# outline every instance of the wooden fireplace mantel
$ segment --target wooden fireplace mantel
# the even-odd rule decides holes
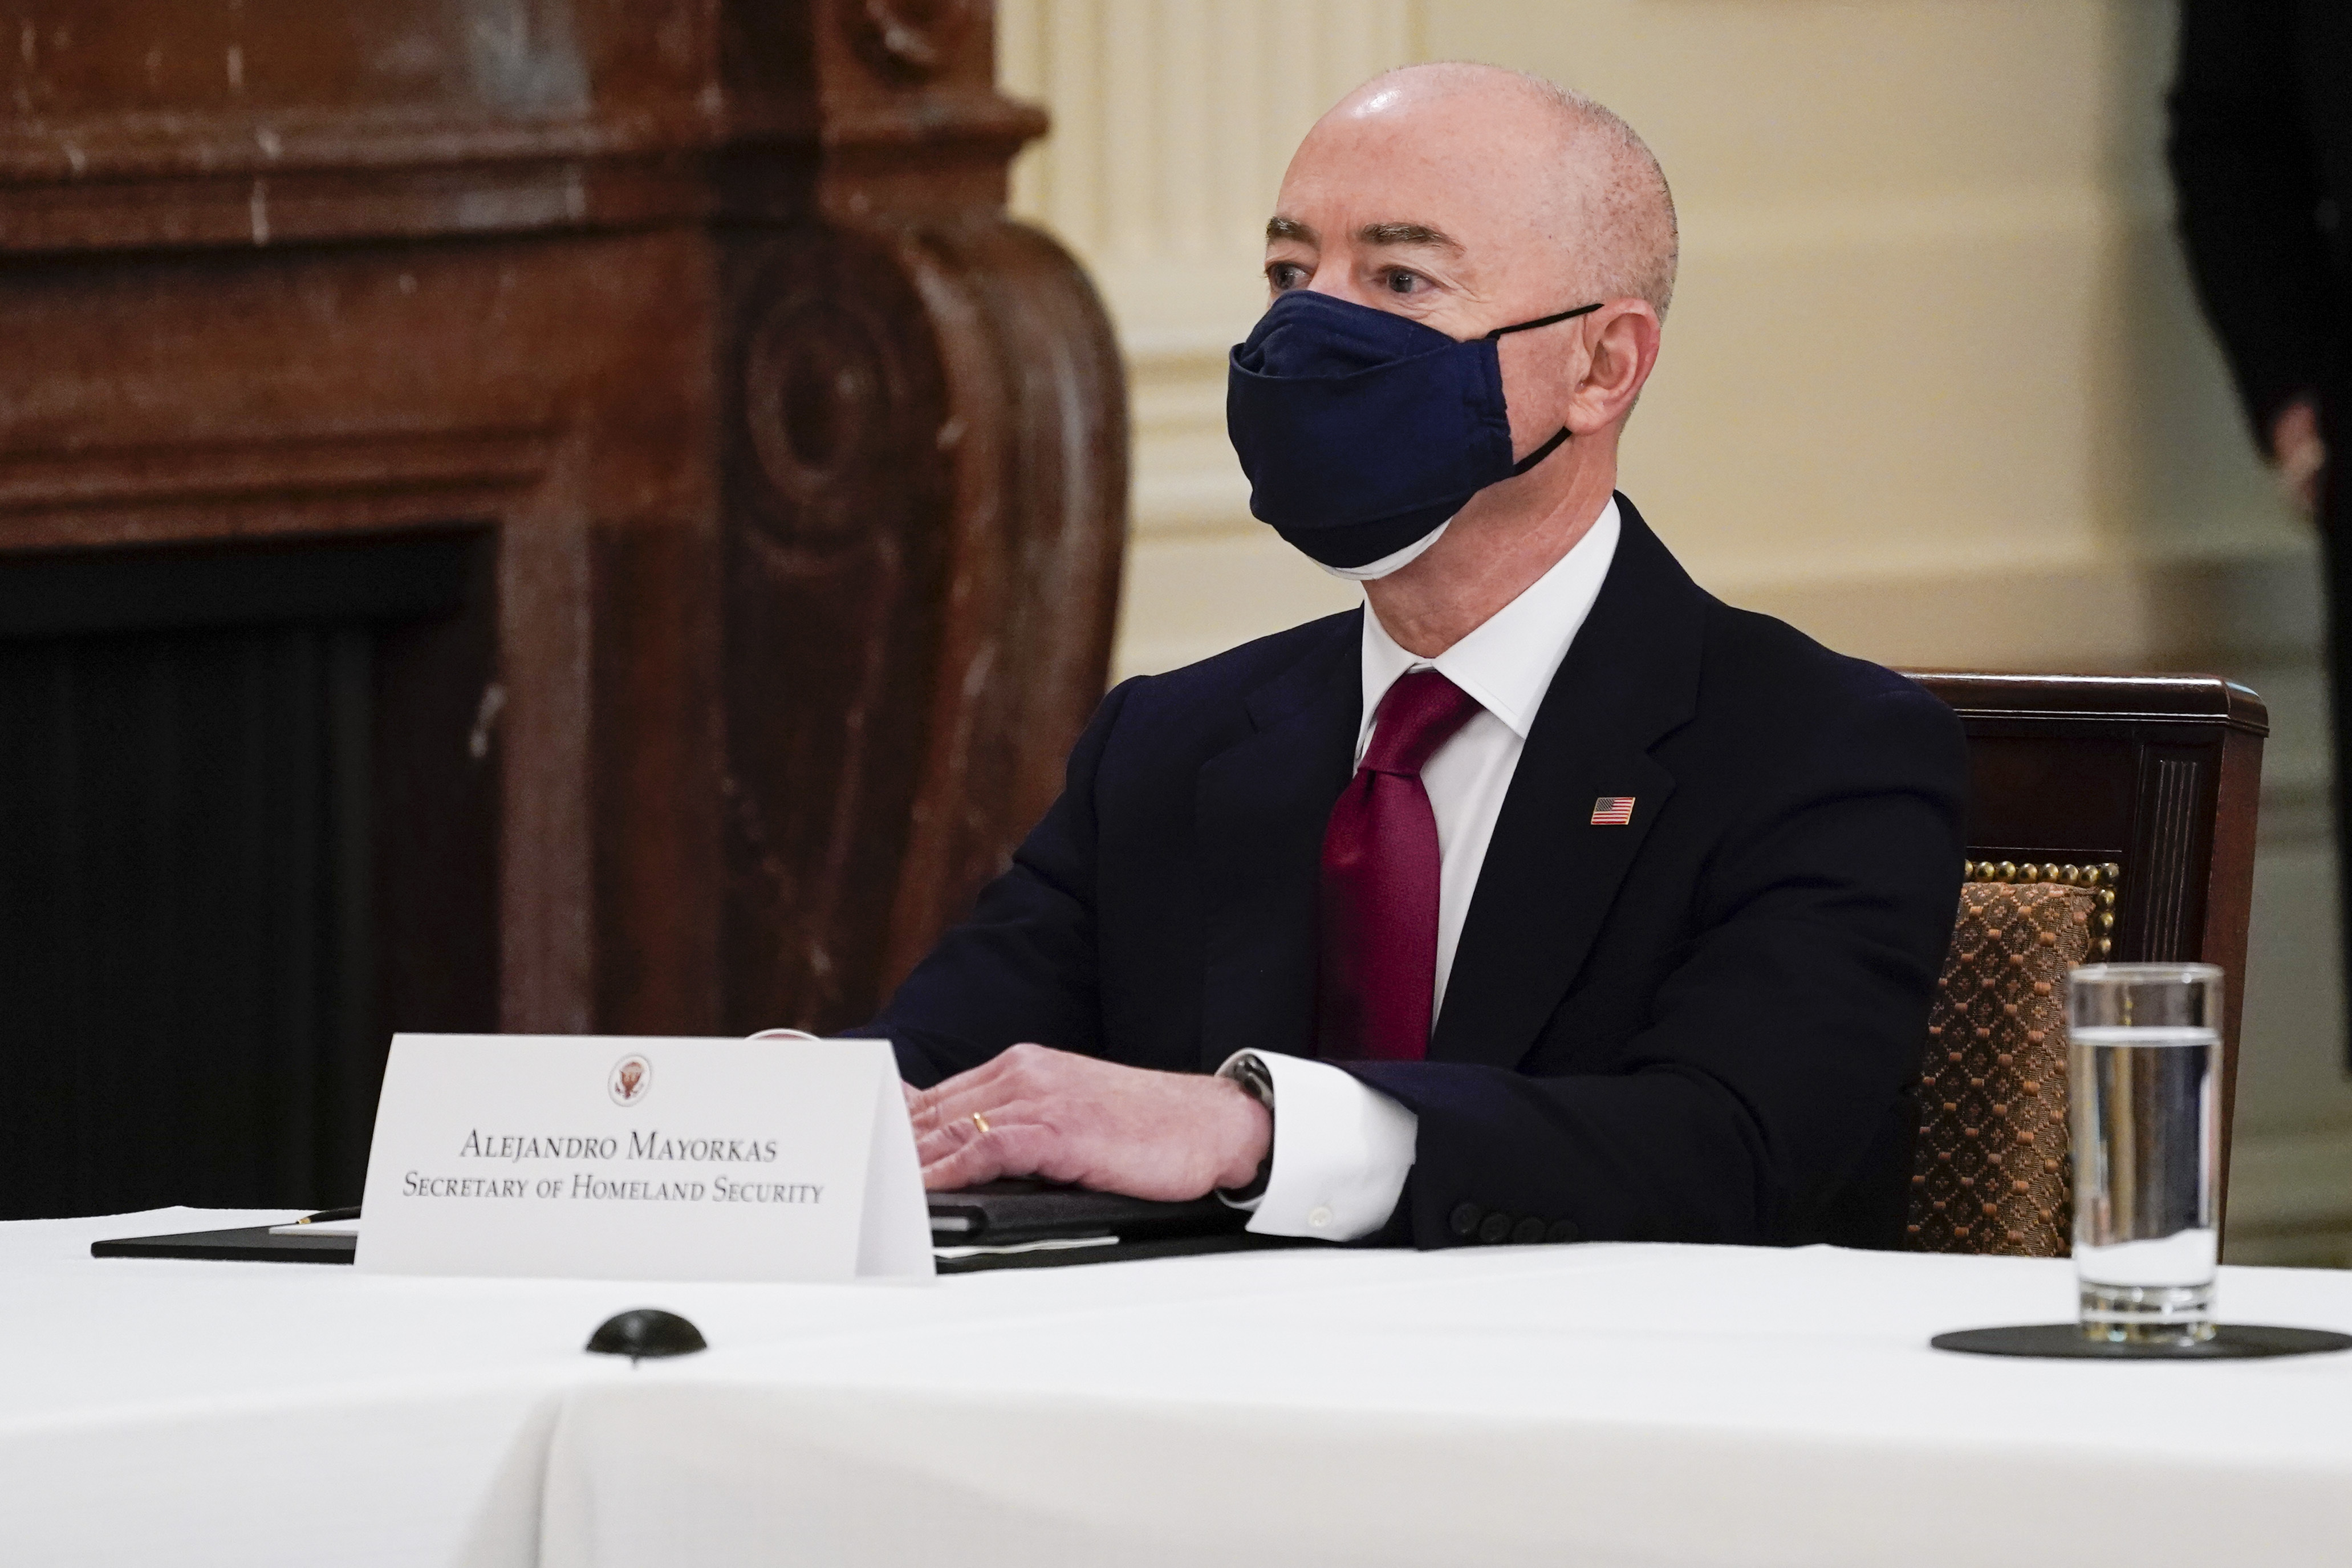
[[[1045,119],[994,92],[990,6],[966,0],[20,0],[0,5],[0,573],[70,555],[285,557],[352,542],[430,537],[475,552],[457,608],[384,629],[374,643],[373,925],[378,1026],[688,1034],[858,1022],[1003,860],[1056,790],[1062,757],[1101,692],[1117,595],[1126,492],[1123,387],[1108,323],[1086,278],[1055,243],[1003,216],[1005,163]]]
[[[0,127],[0,248],[23,251],[309,242],[627,226],[735,216],[794,219],[820,205],[863,217],[888,209],[970,216],[1001,209],[1006,162],[1047,126],[1044,111],[993,90],[991,6],[980,0],[729,0],[723,5],[633,0],[594,5],[566,0],[320,0],[316,4],[226,0],[24,0],[0,15],[9,118]]]

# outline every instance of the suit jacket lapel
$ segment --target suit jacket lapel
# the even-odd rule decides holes
[[[1361,704],[1360,613],[1335,619],[1331,639],[1245,699],[1252,733],[1202,764],[1197,778],[1195,829],[1206,916],[1202,1059],[1212,1070],[1235,1050],[1253,1048],[1292,1054],[1311,1053],[1318,958],[1316,934],[1321,843],[1330,809],[1350,775]]]
[[[1652,746],[1687,720],[1695,705],[1706,598],[1621,495],[1622,534],[1607,579],[1538,710],[1496,823],[1464,927],[1430,1052],[1432,1059],[1513,1067],[1525,1056],[1582,965],[1625,874],[1675,785],[1672,773],[1649,753]],[[1636,802],[1628,826],[1596,826],[1590,821],[1597,797],[1627,795]]]

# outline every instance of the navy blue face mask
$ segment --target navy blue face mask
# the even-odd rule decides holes
[[[1533,468],[1570,437],[1565,427],[1524,460],[1515,463],[1496,340],[1507,333],[1549,325],[1598,310],[1598,303],[1496,330],[1465,342],[1404,317],[1304,289],[1279,294],[1250,335],[1229,356],[1228,434],[1252,486],[1251,512],[1310,557],[1336,569],[1360,567],[1416,543],[1444,524],[1480,489]]]

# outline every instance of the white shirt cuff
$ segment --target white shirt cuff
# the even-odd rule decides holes
[[[1274,1142],[1266,1188],[1257,1199],[1237,1205],[1253,1210],[1250,1232],[1346,1242],[1376,1232],[1391,1218],[1416,1155],[1417,1116],[1338,1067],[1309,1059],[1263,1051],[1238,1052],[1218,1069],[1225,1076],[1245,1057],[1261,1063],[1275,1088]]]

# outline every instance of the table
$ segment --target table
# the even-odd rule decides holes
[[[526,1568],[536,1561],[543,1460],[566,1394],[631,1370],[581,1348],[598,1322],[628,1306],[660,1305],[688,1313],[718,1343],[738,1349],[829,1329],[882,1328],[929,1310],[932,1289],[421,1279],[357,1274],[352,1268],[90,1258],[92,1239],[284,1221],[291,1213],[170,1209],[125,1216],[0,1224],[0,1563],[17,1564],[374,1565]]]
[[[1929,1351],[1928,1335],[1958,1326],[2067,1317],[2074,1286],[2066,1262],[1675,1247],[1475,1248],[1433,1256],[1293,1253],[1131,1265],[1122,1281],[1048,1275],[955,1281],[946,1301],[1018,1292],[1037,1307],[1029,1318],[835,1335],[699,1358],[575,1393],[552,1439],[543,1560],[551,1568],[634,1568],[663,1563],[1252,1564],[1907,1565],[2116,1562],[2341,1563],[2352,1555],[2352,1355],[2199,1365],[2003,1361]],[[2352,1276],[2231,1268],[2220,1300],[2237,1318],[2352,1329]]]
[[[657,1305],[686,1313],[728,1354],[776,1343],[969,1331],[1082,1302],[1109,1312],[1135,1289],[1123,1269],[1040,1270],[931,1282],[823,1286],[421,1279],[362,1274],[336,1267],[89,1258],[92,1239],[281,1222],[291,1211],[167,1211],[0,1226],[0,1564],[377,1565],[529,1568],[538,1561],[543,1465],[568,1395],[632,1373],[631,1367],[582,1350],[596,1323],[629,1306]],[[1151,1287],[1168,1300],[1226,1293],[1232,1279],[1209,1270],[1181,1288]],[[983,1279],[1029,1280],[1028,1288],[965,1289]]]
[[[398,1563],[500,1568],[758,1563],[1259,1563],[1930,1564],[2161,1554],[2169,1561],[2341,1563],[2352,1526],[2352,1355],[2196,1366],[2006,1362],[1928,1352],[1926,1337],[1953,1326],[2063,1318],[2073,1289],[2065,1263],[1655,1246],[1475,1248],[1437,1255],[1310,1250],[964,1276],[928,1285],[714,1286],[397,1279],[331,1268],[88,1258],[92,1237],[257,1222],[270,1215],[166,1213],[0,1226],[0,1331],[16,1348],[0,1409],[0,1557],[20,1563]],[[2226,1317],[2352,1329],[2352,1274],[2228,1268],[2221,1290]],[[687,1312],[712,1342],[707,1354],[629,1368],[578,1348],[604,1315],[646,1303]]]

